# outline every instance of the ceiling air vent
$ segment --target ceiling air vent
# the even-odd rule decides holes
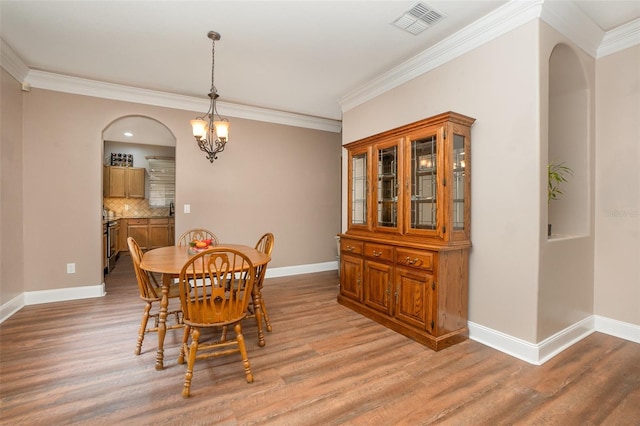
[[[393,22],[395,26],[408,32],[414,35],[418,34],[445,18],[446,16],[423,3],[418,3]]]

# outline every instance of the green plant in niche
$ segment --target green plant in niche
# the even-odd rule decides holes
[[[555,164],[553,162],[548,164],[548,203],[559,198],[564,192],[560,189],[560,184],[567,182],[568,180],[567,176],[572,176],[573,172],[570,168],[563,163]]]

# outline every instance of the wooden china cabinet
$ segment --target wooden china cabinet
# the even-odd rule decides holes
[[[468,335],[467,321],[468,299],[468,262],[470,246],[470,129],[475,119],[452,112],[442,114],[344,145],[348,152],[348,229],[340,238],[340,290],[338,302],[435,350],[439,350],[466,339]]]

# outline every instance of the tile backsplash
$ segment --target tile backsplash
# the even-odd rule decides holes
[[[149,206],[148,199],[115,198],[103,198],[103,203],[106,210],[114,211],[115,217],[165,217],[169,215],[169,208],[153,208]]]

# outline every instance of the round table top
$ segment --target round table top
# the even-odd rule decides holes
[[[148,271],[166,274],[179,274],[186,261],[193,255],[189,253],[189,246],[167,246],[150,250],[144,253],[141,262],[141,268]],[[253,247],[237,244],[220,243],[214,248],[230,248],[241,252],[247,256],[256,267],[266,264],[270,261],[270,256],[257,250]]]

